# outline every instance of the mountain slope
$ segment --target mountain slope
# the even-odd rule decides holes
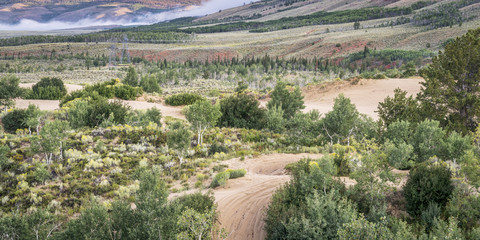
[[[191,6],[201,4],[203,0],[163,0],[159,1],[145,0],[120,0],[116,1],[108,0],[97,1],[87,0],[28,0],[18,1],[4,0],[0,2],[0,23],[5,23],[9,24],[16,23],[24,19],[34,20],[39,22],[58,21],[63,21],[74,22],[85,19],[90,19],[108,21],[132,21],[141,16],[152,13],[156,13],[174,8]]]

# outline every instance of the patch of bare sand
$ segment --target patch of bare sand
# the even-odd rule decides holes
[[[372,80],[361,80],[358,84],[354,85],[347,81],[336,83],[329,85],[320,85],[310,86],[303,89],[304,102],[306,107],[302,112],[308,112],[312,110],[318,110],[321,114],[325,114],[333,109],[334,100],[339,94],[343,93],[346,97],[350,98],[351,102],[356,105],[358,111],[371,117],[376,120],[378,116],[376,112],[379,103],[389,96],[393,97],[395,88],[399,88],[408,92],[409,95],[415,95],[420,92],[420,83],[424,80],[421,78],[410,78],[408,79],[394,79]]]

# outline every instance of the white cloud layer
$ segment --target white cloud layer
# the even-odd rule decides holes
[[[32,20],[26,19],[21,20],[18,24],[9,25],[7,24],[0,24],[0,30],[11,31],[43,31],[64,29],[81,28],[96,26],[101,26],[122,25],[126,26],[131,25],[146,25],[158,22],[166,21],[181,17],[201,16],[217,12],[226,9],[243,5],[252,2],[259,1],[257,0],[251,0],[247,1],[243,0],[212,0],[205,2],[200,7],[193,8],[173,10],[155,14],[150,14],[142,16],[137,16],[135,21],[131,22],[126,20],[122,21],[108,21],[92,19],[85,19],[75,22],[52,21],[43,23]]]

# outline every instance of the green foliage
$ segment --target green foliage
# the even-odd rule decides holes
[[[412,138],[411,143],[414,147],[415,152],[416,156],[416,161],[420,163],[423,162],[436,155],[438,156],[442,154],[445,146],[444,141],[445,131],[438,125],[440,124],[438,121],[426,120],[417,125],[414,131]]]
[[[54,120],[54,121],[46,123],[44,127],[41,129],[40,134],[41,138],[39,144],[41,148],[43,153],[45,154],[45,158],[47,162],[47,165],[51,163],[53,159],[53,155],[60,155],[60,159],[63,159],[63,149],[64,151],[66,133],[69,129],[69,123],[65,121],[58,120]]]
[[[116,97],[125,100],[134,100],[143,93],[142,88],[138,87],[133,87],[128,85],[120,84],[118,80],[114,79],[103,83],[99,83],[92,85],[86,86],[83,90],[75,91],[65,96],[60,103],[60,107],[71,101],[76,99],[91,100],[98,100],[104,98],[110,99]]]
[[[31,96],[27,96],[28,98],[33,99],[58,100],[62,98],[67,94],[67,90],[62,80],[58,78],[54,77],[44,77],[39,82],[32,86],[32,89]]]
[[[8,76],[1,77],[0,80],[0,106],[4,107],[5,110],[13,105],[14,105],[13,99],[21,95],[21,91],[19,85],[19,81],[21,80],[17,77],[13,75],[6,75]]]
[[[202,146],[203,140],[203,135],[206,130],[211,127],[216,125],[217,121],[222,116],[220,110],[218,106],[214,105],[207,101],[196,101],[195,103],[189,106],[184,110],[186,118],[192,126],[193,129],[197,131],[197,136],[198,138],[197,143]]]
[[[379,117],[386,126],[388,126],[394,122],[399,121],[408,121],[413,123],[419,121],[419,112],[417,100],[411,96],[407,97],[407,91],[404,91],[398,88],[394,89],[394,98],[388,97],[384,101],[379,103],[377,112]]]
[[[480,29],[468,31],[466,34],[447,45],[444,52],[440,52],[438,56],[434,58],[432,64],[422,71],[422,76],[426,79],[422,84],[422,90],[419,94],[419,99],[422,105],[422,111],[425,116],[440,121],[443,126],[447,126],[448,130],[453,130],[465,134],[469,131],[474,131],[478,125],[477,120],[480,115],[480,97],[475,94],[480,90],[480,86],[478,82],[480,75]]]
[[[312,236],[335,236],[338,229],[351,216],[356,213],[349,211],[354,209],[352,205],[338,194],[337,191],[342,191],[342,184],[338,183],[331,177],[335,171],[334,163],[331,158],[325,157],[317,161],[303,159],[289,167],[293,175],[293,180],[289,183],[276,191],[268,208],[265,220],[265,228],[267,232],[267,239],[281,239],[291,236],[296,239],[304,233],[307,239]],[[317,221],[309,221],[308,217],[311,217]],[[306,207],[308,198],[310,208]]]
[[[4,145],[2,146],[0,146],[0,171],[2,171],[7,167],[8,163],[8,159],[7,155],[10,151],[10,148],[8,146]]]
[[[453,240],[461,240],[465,239],[462,233],[461,229],[458,228],[458,221],[454,218],[450,218],[449,217],[448,222],[440,219],[435,219],[434,224],[434,226],[431,232],[427,235],[420,236],[419,240],[420,239],[427,239],[432,240],[436,239]]]
[[[216,174],[212,181],[210,185],[211,188],[215,188],[221,186],[225,186],[227,182],[230,177],[230,173],[226,171],[224,171]]]
[[[420,215],[421,222],[425,227],[425,231],[429,234],[436,223],[436,221],[440,218],[441,214],[441,210],[437,203],[433,202],[430,202],[427,208],[421,212],[421,217]]]
[[[262,129],[265,123],[265,110],[259,107],[259,102],[252,96],[244,94],[239,94],[223,99],[220,103],[220,110],[222,114],[221,118],[219,119],[218,126],[223,127],[234,127],[239,128],[258,129]]]
[[[375,223],[367,221],[362,215],[356,219],[346,224],[338,230],[338,239],[343,240],[355,239],[358,240],[369,240],[373,239],[377,240],[402,239],[406,238],[401,238],[392,232],[389,228],[385,219],[379,223]]]
[[[208,151],[208,155],[211,156],[212,156],[216,153],[227,153],[229,152],[228,148],[216,142],[210,146],[210,147]]]
[[[161,94],[163,92],[160,86],[156,77],[152,75],[148,75],[150,76],[142,76],[140,83],[140,86],[145,92],[150,93],[157,93]]]
[[[191,144],[192,133],[187,129],[183,123],[177,121],[177,122],[172,123],[169,127],[169,131],[167,133],[167,143],[168,147],[174,149],[179,157],[180,163],[181,165],[183,162],[183,158],[186,152],[190,146]]]
[[[130,107],[125,106],[122,102],[118,101],[110,102],[105,99],[90,102],[86,112],[87,126],[93,127],[98,126],[108,121],[112,122],[116,124],[124,124],[126,119],[127,113]],[[80,109],[83,114],[85,109]]]
[[[310,146],[315,145],[318,137],[321,130],[320,114],[317,110],[313,110],[307,113],[302,113],[300,112],[296,114],[289,120],[283,120],[287,123],[285,123],[286,132],[289,136],[289,140],[298,146],[300,145],[305,146]]]
[[[46,180],[50,179],[51,175],[50,171],[48,171],[48,170],[44,164],[40,164],[36,166],[36,167],[33,174],[36,182],[43,184],[44,184]]]
[[[477,221],[480,219],[480,197],[472,193],[465,187],[459,186],[461,187],[456,187],[449,202],[448,203],[445,210],[445,215],[451,217],[455,217],[458,221],[458,226],[464,231],[470,231],[480,226],[480,222]]]
[[[397,169],[408,169],[414,166],[414,161],[411,160],[414,159],[413,152],[415,151],[413,146],[404,142],[400,143],[396,145],[389,141],[388,141],[384,144],[385,152],[388,156],[388,161],[390,165]]]
[[[423,10],[415,14],[413,18],[413,24],[421,26],[427,26],[431,29],[433,29],[448,26],[452,26],[456,24],[460,24],[462,21],[462,14],[459,9],[460,7],[455,3],[443,4],[435,8],[430,9],[426,10]]]
[[[134,67],[133,66],[129,66],[126,77],[123,79],[123,83],[129,85],[133,87],[135,87],[139,85],[139,78],[137,73]]]
[[[355,105],[351,103],[350,99],[345,97],[342,93],[335,99],[333,110],[327,113],[323,121],[323,129],[324,135],[328,137],[331,145],[334,143],[340,143],[346,140],[349,142],[351,136],[355,136],[357,132],[357,128],[356,127],[359,122],[359,113],[357,110]]]
[[[232,179],[233,179],[245,176],[247,172],[246,171],[245,169],[238,169],[232,170],[234,169],[229,169],[225,171],[229,173],[229,178]]]
[[[166,104],[173,106],[189,105],[193,104],[198,101],[204,101],[205,99],[201,96],[197,94],[189,93],[179,93],[181,94],[172,95],[166,98],[165,101]]]
[[[303,100],[303,96],[301,94],[300,89],[297,85],[293,90],[288,89],[291,88],[284,82],[278,82],[271,94],[271,100],[267,104],[267,109],[272,109],[277,107],[281,107],[284,113],[283,116],[285,119],[289,119],[295,115],[296,113],[305,108]]]
[[[284,131],[285,127],[285,121],[283,117],[284,116],[284,112],[280,106],[275,106],[277,107],[271,107],[273,108],[267,110],[266,115],[266,126],[265,126],[268,130],[276,133],[280,133]]]
[[[420,217],[423,211],[428,208],[429,204],[434,203],[442,208],[446,205],[452,194],[454,188],[452,183],[450,171],[443,165],[440,162],[439,164],[429,165],[422,164],[410,171],[409,177],[403,189],[406,202],[406,209],[409,214],[415,217]]]
[[[211,188],[215,188],[221,186],[225,186],[228,180],[228,179],[232,179],[241,177],[245,176],[246,172],[246,170],[244,169],[235,169],[237,170],[228,169],[228,170],[217,173],[213,179],[210,185]]]
[[[22,109],[14,109],[6,114],[2,117],[2,121],[3,127],[5,131],[11,133],[15,133],[17,129],[25,129],[29,127],[26,123],[28,117],[27,112],[26,110]]]
[[[177,236],[178,240],[203,239],[212,239],[211,230],[215,224],[215,210],[208,212],[204,213],[200,213],[192,209],[188,208],[183,211],[178,220],[177,224],[180,232]]]
[[[58,220],[56,216],[44,210],[34,210],[32,213],[23,215],[3,215],[0,218],[0,239],[20,239],[24,240],[31,239],[48,239],[53,237],[53,233],[59,226]]]
[[[333,191],[326,194],[315,194],[306,198],[305,210],[297,216],[285,224],[286,232],[285,239],[334,239],[338,238],[337,230],[343,229],[344,225],[352,221],[357,217],[357,213],[353,205],[348,200],[341,198],[339,194]],[[266,239],[271,239],[268,235]]]

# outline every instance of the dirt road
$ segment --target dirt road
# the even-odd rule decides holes
[[[238,159],[229,160],[221,163],[227,165],[232,169],[238,169],[243,168],[247,170],[246,176],[236,179],[229,180],[225,188],[219,188],[214,191],[214,195],[218,205],[218,209],[220,213],[220,220],[221,224],[230,234],[228,239],[236,240],[249,239],[265,239],[266,233],[263,228],[264,224],[263,220],[265,211],[271,199],[272,195],[278,187],[290,180],[290,176],[286,174],[284,167],[290,163],[299,161],[300,159],[308,157],[316,159],[322,156],[319,154],[271,154],[241,161]]]

